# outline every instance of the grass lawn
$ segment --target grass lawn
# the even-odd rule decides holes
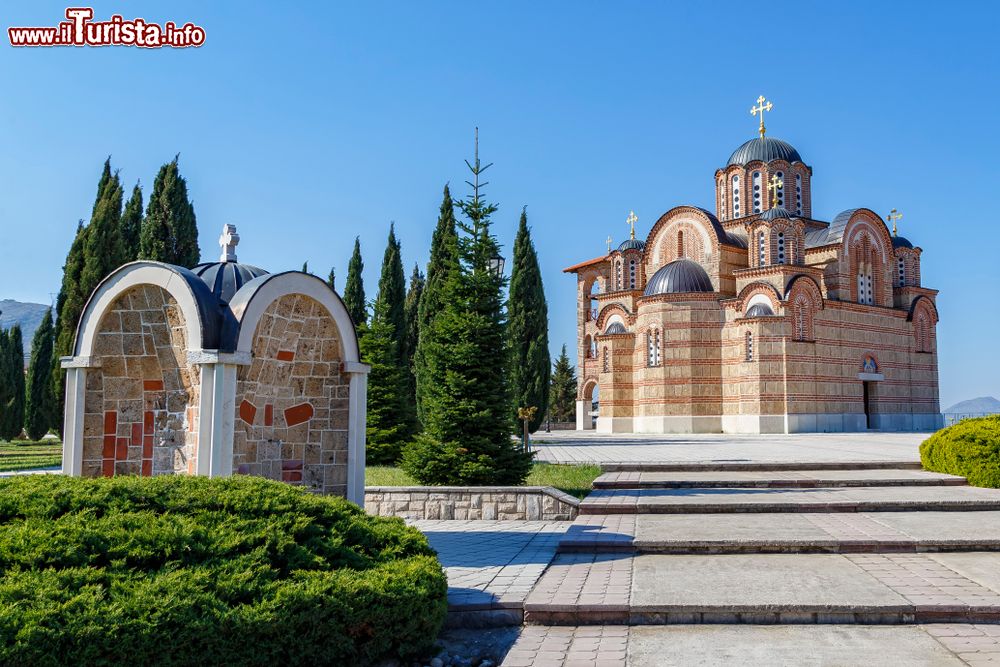
[[[13,441],[0,441],[0,472],[59,466],[62,459],[62,444],[57,440],[30,441],[24,440],[15,440]]]
[[[543,463],[536,463],[524,485],[529,486],[551,486],[579,498],[585,497],[591,490],[592,481],[601,473],[600,467],[593,465],[562,465]],[[366,486],[416,486],[420,484],[400,468],[389,466],[367,466],[366,471]]]

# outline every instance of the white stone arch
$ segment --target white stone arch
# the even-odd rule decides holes
[[[761,304],[766,306],[774,312],[777,312],[777,303],[765,293],[761,292],[757,292],[750,297],[745,306],[745,310],[750,310],[754,305]]]
[[[92,356],[100,322],[107,310],[122,294],[137,286],[150,285],[163,289],[177,302],[185,323],[189,351],[200,351],[203,345],[205,328],[198,298],[192,285],[177,267],[161,263],[140,261],[124,265],[100,283],[84,308],[77,330],[74,352],[74,357],[87,358]],[[193,278],[202,284],[200,278]]]

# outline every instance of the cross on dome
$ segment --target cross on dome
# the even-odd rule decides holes
[[[897,209],[893,208],[890,212],[886,219],[887,221],[892,223],[892,233],[895,238],[898,235],[896,221],[902,219],[903,215]]]
[[[638,217],[634,213],[634,211],[630,211],[630,213],[626,221],[630,226],[630,238],[635,240],[635,224],[638,220]]]
[[[755,116],[759,113],[760,115],[760,120],[759,133],[761,138],[763,139],[765,135],[764,114],[765,111],[770,111],[773,106],[770,101],[766,101],[764,96],[762,95],[757,98],[757,106],[751,107],[751,114]]]
[[[219,241],[222,251],[220,258],[220,262],[237,262],[236,247],[240,240],[239,235],[236,230],[236,226],[232,224],[225,224],[221,235]]]

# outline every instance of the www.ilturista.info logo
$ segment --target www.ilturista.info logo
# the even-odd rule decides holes
[[[91,7],[72,7],[65,10],[66,21],[61,21],[56,27],[8,27],[8,33],[11,45],[17,47],[86,46],[134,46],[146,48],[171,47],[175,48],[198,47],[205,43],[206,34],[203,28],[189,22],[179,27],[171,20],[162,25],[148,22],[141,18],[126,20],[120,15],[114,15],[107,21],[92,22],[94,13]]]

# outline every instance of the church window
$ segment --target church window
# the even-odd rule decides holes
[[[585,339],[585,345],[587,349],[586,354],[588,358],[597,359],[597,346],[596,341],[593,340],[590,335],[587,335]]]
[[[802,208],[802,176],[797,174],[795,178],[796,186],[796,210],[797,214],[801,215],[803,211]]]
[[[777,264],[785,264],[785,241],[784,232],[779,232],[777,235]]]
[[[784,203],[783,182],[784,178],[783,176],[783,172],[779,171],[775,173],[779,181],[779,182],[775,191],[776,201],[777,206],[784,207]]]
[[[629,259],[629,287],[632,291],[636,289],[636,259]]]
[[[752,176],[753,202],[753,213],[760,213],[761,209],[761,172],[755,171]]]
[[[859,269],[858,278],[858,302],[862,304],[873,305],[873,279],[870,267],[863,266]]]
[[[747,331],[745,335],[745,361],[750,362],[754,361],[753,339],[753,335],[751,331]]]
[[[648,367],[656,367],[660,366],[660,332],[657,330],[651,330],[647,335],[648,359]]]
[[[623,270],[621,260],[616,263],[616,280],[615,285],[617,290],[623,289]]]
[[[897,261],[898,269],[898,285],[901,287],[906,285],[905,277],[905,263],[904,258],[900,257]]]
[[[739,185],[739,179],[738,175],[733,175],[732,180],[732,199],[733,217],[736,218],[740,217],[740,208]]]
[[[765,266],[766,264],[765,249],[766,251],[766,239],[764,231],[760,231],[759,234],[758,239],[759,259],[758,266]]]
[[[607,347],[602,348],[602,354],[603,358],[602,361],[602,366],[603,372],[609,372],[610,368],[609,356]]]

